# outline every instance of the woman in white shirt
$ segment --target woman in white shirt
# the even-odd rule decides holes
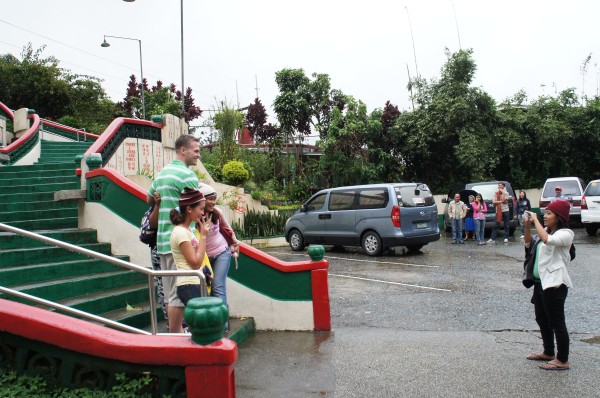
[[[568,201],[562,200],[556,200],[546,207],[544,218],[545,229],[538,219],[536,214],[530,211],[525,212],[529,217],[524,221],[525,227],[525,247],[535,256],[533,268],[534,290],[531,302],[534,304],[536,321],[539,326],[542,337],[544,351],[540,353],[532,353],[527,358],[531,360],[537,360],[546,361],[539,367],[545,370],[567,370],[571,366],[568,361],[569,349],[569,336],[565,321],[564,306],[568,291],[572,284],[567,269],[567,265],[570,261],[570,249],[575,235],[568,227],[570,205]],[[532,240],[530,229],[532,221],[538,235]],[[556,356],[554,341],[556,337]]]
[[[189,188],[185,188],[181,195],[179,202],[179,209],[171,209],[170,216],[171,220],[175,226],[171,234],[170,243],[174,261],[178,270],[198,270],[202,266],[206,251],[206,240],[210,226],[203,218],[203,213],[206,200],[201,192],[196,189]],[[195,276],[177,276],[177,293],[184,306],[190,299],[201,296],[200,279]],[[190,227],[192,222],[196,222],[200,235],[198,240]]]

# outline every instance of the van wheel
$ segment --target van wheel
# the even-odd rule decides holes
[[[380,237],[376,232],[372,231],[368,231],[363,235],[362,242],[362,247],[366,254],[370,256],[379,256],[382,252],[383,248],[382,241]]]
[[[590,236],[594,236],[596,235],[598,230],[598,225],[596,224],[592,224],[594,225],[587,225],[585,226],[587,234]]]
[[[290,232],[289,237],[289,242],[290,248],[294,251],[303,251],[305,247],[303,235],[297,230],[295,229]]]
[[[412,252],[416,252],[420,250],[424,245],[420,244],[421,245],[410,245],[406,246],[408,250]]]

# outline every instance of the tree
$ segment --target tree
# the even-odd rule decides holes
[[[145,78],[142,84],[137,83],[136,77],[133,73],[129,80],[125,98],[117,104],[121,116],[139,118],[143,115],[142,109],[141,90],[144,89],[144,97],[146,113],[146,117],[150,119],[152,115],[161,115],[167,113],[172,114],[178,117],[182,117],[181,106],[181,93],[174,84],[170,84],[168,88],[163,86],[163,82],[159,80],[150,90]],[[192,95],[192,89],[188,87],[184,99],[185,103],[183,117],[187,123],[197,118],[202,114],[202,110],[194,104],[195,101]]]
[[[68,70],[59,67],[59,61],[52,56],[43,57],[44,46],[34,51],[30,42],[22,51],[20,60],[10,54],[0,55],[0,90],[3,102],[16,109],[24,107],[29,108],[34,108],[42,117],[60,121],[68,121],[72,127],[84,127],[90,131],[100,133],[110,122],[114,116],[114,104],[109,100],[98,79],[90,76],[73,74]]]
[[[281,142],[277,138],[280,131],[276,127],[271,124],[267,124],[267,114],[265,108],[259,99],[257,97],[254,102],[248,106],[245,121],[251,135],[257,144],[267,144],[271,150],[276,146],[280,146]]]
[[[335,106],[332,110],[330,123],[326,138],[320,144],[323,154],[320,160],[319,168],[325,184],[329,186],[351,185],[366,182],[365,174],[367,161],[365,146],[365,138],[369,123],[366,106],[362,101],[358,101],[348,95],[346,99],[346,105],[342,111]]]
[[[477,67],[472,57],[472,50],[461,50],[452,54],[446,49],[447,62],[442,68],[440,81],[426,82],[422,80],[411,81],[408,88],[417,87],[414,98],[418,106],[413,112],[405,112],[399,116],[396,123],[391,129],[396,137],[396,147],[401,149],[401,157],[406,166],[406,178],[416,180],[425,181],[436,189],[445,190],[458,182],[489,177],[499,164],[503,152],[491,142],[495,132],[497,116],[495,101],[480,88],[470,87]],[[504,174],[496,176],[505,178]],[[508,172],[505,169],[498,172]]]
[[[368,149],[369,171],[370,180],[374,182],[382,182],[401,181],[403,174],[403,168],[401,154],[401,148],[396,146],[396,138],[394,137],[392,128],[396,122],[401,113],[396,105],[392,105],[390,101],[387,101],[383,110],[377,109],[373,111],[369,117],[369,122],[366,134],[366,145]]]
[[[244,116],[241,112],[234,109],[225,103],[221,103],[220,110],[214,117],[214,126],[219,132],[219,141],[218,139],[221,154],[220,161],[221,166],[236,157],[236,132],[243,128]]]

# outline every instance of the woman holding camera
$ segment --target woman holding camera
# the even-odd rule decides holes
[[[525,235],[524,242],[527,256],[533,256],[533,283],[534,289],[531,301],[534,305],[536,321],[539,325],[543,343],[544,352],[528,354],[527,359],[545,361],[540,367],[545,370],[567,370],[571,366],[568,361],[569,351],[569,336],[565,320],[564,306],[568,292],[568,288],[573,287],[567,269],[567,265],[570,261],[570,250],[574,236],[573,231],[568,228],[570,205],[568,201],[562,200],[553,201],[546,209],[544,216],[545,229],[538,219],[536,214],[530,211],[524,211],[523,221],[525,225]],[[532,221],[538,234],[532,238],[530,229]],[[555,337],[557,350],[555,355]]]

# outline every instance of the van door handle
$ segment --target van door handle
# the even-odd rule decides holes
[[[331,219],[331,215],[329,214],[320,214],[318,218],[321,219]]]

